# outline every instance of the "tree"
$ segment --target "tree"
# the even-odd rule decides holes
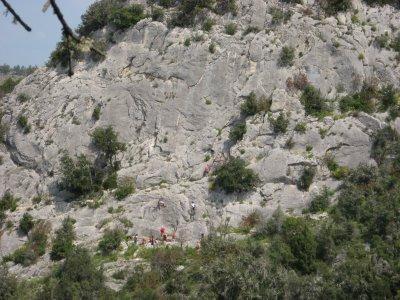
[[[74,227],[75,220],[68,216],[68,217],[63,220],[62,225],[56,232],[56,236],[53,242],[52,249],[50,254],[51,260],[60,260],[66,258],[74,250],[74,246],[73,242],[75,238],[75,234]]]
[[[119,151],[125,151],[126,147],[124,143],[118,141],[118,135],[110,125],[106,127],[100,127],[95,129],[91,135],[93,144],[104,156],[106,160],[110,166],[114,167],[115,158]]]

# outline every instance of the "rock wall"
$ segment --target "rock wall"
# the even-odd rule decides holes
[[[229,217],[233,226],[239,224],[242,217],[257,209],[268,217],[279,205],[286,213],[300,213],[312,196],[325,186],[335,189],[341,182],[332,179],[322,160],[328,152],[342,165],[352,168],[362,163],[375,164],[370,158],[371,134],[385,125],[385,114],[342,116],[338,113],[320,120],[305,115],[299,92],[288,89],[287,79],[304,72],[310,82],[335,103],[335,98],[360,88],[364,80],[375,78],[381,82],[399,85],[400,68],[393,51],[377,48],[373,41],[386,31],[393,34],[400,24],[400,13],[389,6],[373,8],[359,4],[358,22],[352,22],[351,13],[340,14],[336,17],[322,18],[316,6],[283,6],[294,13],[289,22],[273,26],[270,7],[283,5],[275,1],[244,0],[239,3],[238,16],[215,17],[217,23],[209,33],[196,29],[167,28],[165,24],[145,19],[126,32],[113,34],[117,43],[110,44],[106,59],[98,64],[83,60],[75,66],[75,75],[70,78],[61,70],[42,68],[23,80],[12,93],[3,100],[4,122],[10,124],[6,145],[0,146],[3,163],[0,167],[0,196],[8,189],[21,198],[18,209],[7,216],[14,224],[14,228],[3,231],[0,241],[0,257],[10,253],[26,240],[15,232],[19,219],[27,209],[35,218],[50,220],[55,230],[66,215],[76,218],[77,242],[93,248],[105,229],[120,225],[123,217],[134,223],[128,234],[154,235],[163,224],[169,229],[177,225],[179,235],[185,242],[192,243]],[[56,186],[59,175],[59,160],[64,149],[72,155],[84,153],[94,158],[89,134],[98,126],[112,125],[128,148],[119,158],[122,163],[119,178],[130,177],[136,180],[136,192],[122,201],[115,200],[111,193],[104,193],[102,206],[95,209],[68,204],[64,200],[67,195]],[[209,191],[209,177],[204,174],[205,167],[215,161],[227,159],[230,155],[245,159],[262,180],[259,187],[252,193],[226,195],[223,191]],[[246,119],[247,132],[243,140],[233,146],[228,137],[231,127],[240,119],[240,105],[251,91],[272,98],[272,118],[282,112],[291,114],[287,133],[278,135],[273,132],[268,116],[258,115]],[[316,166],[317,174],[308,192],[298,191],[296,180],[304,166]],[[296,57],[292,67],[280,67],[278,61],[283,45],[296,48]],[[29,134],[23,134],[16,124],[20,113],[27,115],[32,128]],[[234,20],[239,25],[235,36],[226,35],[224,25]],[[23,273],[27,276],[40,273],[48,258]],[[48,200],[33,206],[31,200],[38,193],[47,195]],[[301,135],[293,129],[299,121],[307,124],[307,132]],[[193,221],[189,215],[191,200],[197,204],[197,212]],[[96,106],[102,107],[99,121],[92,120],[92,112]],[[185,38],[201,35],[202,39],[185,47]],[[22,104],[16,99],[20,93],[29,94],[30,100]],[[249,25],[262,29],[257,33],[242,34]],[[122,205],[123,209],[118,214],[109,214],[109,208]],[[155,209],[160,198],[166,201],[166,207],[160,210]],[[289,138],[294,142],[293,149],[284,146]],[[216,45],[215,54],[208,51],[211,43]],[[98,35],[106,36],[109,28]]]

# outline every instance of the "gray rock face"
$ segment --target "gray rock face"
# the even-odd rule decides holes
[[[378,117],[362,114],[335,119],[331,117],[320,120],[306,116],[299,100],[300,93],[287,89],[287,79],[301,72],[331,100],[342,90],[351,92],[360,87],[364,79],[374,77],[397,86],[400,73],[399,65],[393,62],[394,52],[377,49],[372,42],[377,35],[390,30],[390,25],[400,21],[400,13],[387,6],[379,11],[359,4],[360,15],[368,21],[367,25],[353,24],[347,15],[318,20],[315,16],[304,15],[302,5],[290,6],[294,13],[290,21],[280,25],[272,25],[269,9],[276,1],[242,0],[239,4],[238,24],[240,30],[233,36],[224,34],[224,25],[230,21],[229,17],[216,17],[217,23],[210,33],[177,28],[168,29],[165,24],[143,20],[117,38],[117,43],[110,45],[106,58],[102,63],[80,62],[75,66],[75,75],[70,78],[60,71],[42,68],[22,81],[2,105],[6,113],[2,121],[10,124],[6,146],[0,146],[0,154],[4,161],[0,168],[0,196],[8,189],[22,199],[17,211],[7,217],[16,225],[22,213],[32,206],[31,199],[39,193],[49,195],[50,203],[36,205],[31,212],[36,218],[47,219],[57,226],[65,216],[70,215],[76,219],[77,242],[94,248],[104,229],[122,225],[121,220],[125,218],[133,222],[128,234],[137,233],[141,236],[158,235],[159,228],[164,225],[170,233],[174,228],[182,242],[194,244],[200,237],[229,217],[232,226],[237,226],[244,216],[256,209],[268,217],[279,206],[287,212],[298,213],[323,186],[336,188],[338,183],[331,179],[322,161],[326,154],[332,154],[340,164],[353,168],[362,163],[374,164],[370,159],[371,133],[387,124]],[[78,208],[63,202],[63,194],[55,188],[59,175],[59,161],[63,149],[73,155],[84,153],[93,159],[95,155],[90,145],[90,134],[95,128],[111,124],[128,147],[120,156],[121,166],[119,177],[132,177],[136,182],[136,193],[121,201],[115,200],[111,192],[102,196],[103,205],[98,208]],[[259,187],[252,193],[227,195],[219,191],[210,191],[208,177],[204,173],[205,166],[230,154],[246,160],[262,179]],[[272,98],[271,114],[274,118],[281,112],[290,113],[288,131],[284,134],[274,134],[268,116],[257,115],[246,119],[247,132],[243,140],[230,148],[228,136],[233,124],[240,119],[240,105],[251,91]],[[298,191],[296,181],[304,166],[316,166],[317,173],[309,192]],[[0,257],[14,251],[23,242],[12,232],[0,236]],[[277,66],[281,48],[286,45],[294,47],[296,54],[293,66],[285,68]],[[30,134],[23,134],[17,124],[17,118],[22,113],[27,116],[32,127]],[[186,47],[182,42],[195,34],[203,34],[203,40]],[[265,29],[242,37],[242,32],[250,25]],[[298,122],[306,122],[307,130],[303,135],[293,130]],[[16,98],[21,92],[30,95],[30,101],[20,104]],[[102,107],[99,121],[92,120],[92,112],[96,106]],[[197,206],[195,218],[190,217],[190,204],[193,200]],[[44,268],[45,263],[31,267],[30,274],[39,274],[38,268]],[[166,208],[156,209],[159,198],[166,202]],[[209,53],[209,43],[216,43],[216,53]],[[117,213],[109,213],[109,207],[124,207]],[[290,137],[293,143],[291,150],[285,146]],[[371,24],[377,25],[377,32],[371,30]],[[358,58],[360,53],[364,54],[363,61]],[[211,157],[210,161],[204,162],[207,155]]]

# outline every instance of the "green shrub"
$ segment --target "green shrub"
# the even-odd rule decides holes
[[[209,52],[213,54],[214,52],[215,54],[216,48],[215,43],[211,42],[213,43],[210,43],[209,48]]]
[[[400,141],[399,136],[394,129],[390,127],[386,127],[374,133],[373,140],[371,151],[371,157],[375,159],[378,164],[382,164],[384,161],[390,157],[396,157],[397,153],[398,147],[397,147]]]
[[[229,134],[229,137],[231,141],[235,143],[238,141],[242,140],[247,131],[246,123],[242,122],[244,123],[238,123],[234,125]]]
[[[125,235],[123,231],[119,229],[115,229],[111,230],[107,230],[104,234],[101,240],[98,245],[98,248],[102,255],[108,255],[119,248],[121,244],[125,237]]]
[[[305,167],[302,172],[297,182],[297,186],[299,190],[305,191],[309,191],[308,190],[313,181],[316,172],[314,167]]]
[[[293,129],[297,132],[301,134],[304,134],[306,132],[307,128],[307,124],[303,122],[304,123],[300,123],[296,124],[295,128]]]
[[[230,13],[235,16],[237,13],[237,9],[236,0],[218,0],[217,2],[214,10],[217,14],[222,15],[227,14],[225,13]]]
[[[382,112],[383,111],[385,111],[392,107],[393,107],[398,104],[398,92],[394,89],[393,85],[388,85],[382,87],[379,92],[379,98]]]
[[[37,259],[45,254],[47,245],[48,235],[51,229],[49,222],[43,221],[38,221],[35,225],[31,230],[28,236],[28,240],[23,246],[18,249],[12,254],[2,259],[5,261],[12,261],[17,264],[20,264],[24,266],[28,266],[36,263]]]
[[[195,25],[196,17],[201,14],[205,9],[212,9],[214,4],[214,0],[198,0],[200,1],[192,0],[185,0],[180,2],[177,8],[177,12],[173,16],[170,22],[170,26],[187,27]]]
[[[186,38],[184,42],[184,46],[189,47],[191,43],[191,39],[190,38]]]
[[[336,169],[331,172],[331,176],[336,179],[338,180],[342,180],[343,179],[348,175],[350,171],[348,167],[346,166],[338,166]]]
[[[75,220],[67,216],[63,221],[61,226],[55,233],[55,237],[53,241],[51,250],[50,255],[51,260],[56,261],[66,258],[70,254],[71,254],[74,249],[74,242],[76,235],[75,236],[74,226]]]
[[[15,80],[13,77],[9,77],[0,84],[0,92],[1,92],[5,94],[11,93],[14,89],[17,84],[22,80],[17,78]]]
[[[111,299],[114,297],[104,297],[106,289],[104,285],[104,277],[102,271],[97,269],[92,258],[87,250],[79,247],[73,250],[73,252],[68,255],[65,261],[53,276],[55,280],[55,284],[52,288],[52,291],[47,293],[53,296],[50,298],[61,299]]]
[[[351,8],[351,0],[319,0],[320,4],[324,11],[329,15],[333,15],[339,12],[343,12],[346,11]]]
[[[138,4],[133,4],[127,7],[117,7],[113,8],[109,16],[109,22],[116,28],[120,30],[124,30],[130,27],[135,25],[141,20],[145,18],[144,10],[142,5]]]
[[[271,7],[269,11],[269,13],[272,17],[272,25],[277,25],[283,23],[285,23],[289,21],[292,15],[292,13],[290,10],[286,10],[279,8],[275,7]]]
[[[289,120],[283,112],[282,111],[276,119],[270,118],[269,120],[272,126],[273,130],[275,134],[279,134],[282,133],[282,134],[286,133],[288,125],[289,125]]]
[[[22,103],[23,103],[27,102],[30,98],[29,95],[25,94],[26,93],[22,93],[17,96],[17,100]]]
[[[378,37],[376,37],[375,42],[378,46],[380,48],[389,48],[390,44],[390,38],[388,32],[385,32],[385,34],[383,34]]]
[[[229,35],[234,35],[236,33],[237,29],[237,25],[234,23],[228,23],[225,27],[225,33]]]
[[[390,46],[394,51],[399,52],[400,52],[400,32],[392,41],[390,45]]]
[[[279,61],[279,65],[282,67],[292,66],[293,65],[293,61],[295,57],[295,49],[291,47],[285,46],[284,46],[281,51]]]
[[[353,110],[359,111],[363,111],[368,113],[372,113],[375,109],[375,97],[379,97],[379,93],[376,87],[372,84],[364,83],[364,84],[360,92],[349,95],[344,97],[340,99],[339,106],[342,112],[345,112]]]
[[[110,166],[114,165],[116,155],[121,151],[125,151],[126,147],[125,144],[118,141],[118,135],[110,125],[106,127],[100,127],[95,129],[91,135],[93,144],[101,153]]]
[[[60,186],[64,189],[78,196],[81,196],[89,194],[100,189],[102,182],[102,173],[97,171],[94,167],[92,163],[82,154],[76,158],[75,162],[69,155],[65,154],[61,159],[61,171],[62,175],[60,183]]]
[[[251,116],[261,112],[268,112],[270,108],[271,104],[271,99],[268,98],[264,96],[259,97],[259,99],[257,99],[256,93],[252,92],[246,97],[246,101],[241,105],[241,111],[244,115],[249,116]]]
[[[13,275],[9,273],[5,266],[0,266],[0,299],[5,299],[3,300],[10,299],[16,299],[16,296],[18,292],[18,283],[17,278]]]
[[[32,215],[31,215],[28,213],[24,213],[23,217],[20,220],[19,226],[19,230],[26,235],[28,234],[31,229],[32,229],[34,225],[34,221]]]
[[[87,36],[94,32],[102,28],[107,25],[110,15],[111,11],[117,8],[121,8],[126,1],[127,0],[101,0],[97,1],[90,5],[86,12],[82,16],[82,23],[78,27],[77,31],[80,35]]]
[[[27,117],[21,114],[21,115],[18,116],[17,122],[18,126],[22,129],[24,134],[28,134],[29,133],[31,129],[31,125],[29,124],[28,119]]]
[[[129,178],[125,178],[118,186],[114,194],[117,200],[122,200],[135,191],[134,181],[133,180]]]
[[[322,117],[328,114],[330,111],[327,104],[325,99],[322,96],[320,91],[311,85],[307,85],[304,90],[300,99],[300,100],[304,107],[306,115],[311,115],[317,117]]]
[[[37,256],[41,256],[45,254],[47,245],[48,238],[48,234],[49,234],[51,230],[51,226],[49,222],[45,221],[38,221],[35,225],[31,230],[28,237],[28,243],[29,247],[33,249]]]
[[[92,114],[92,118],[97,121],[98,120],[100,119],[101,111],[101,106],[99,105],[95,107]]]
[[[254,172],[253,170],[246,168],[246,164],[245,161],[239,158],[234,158],[229,161],[220,167],[214,172],[215,178],[214,184],[218,187],[222,189],[227,193],[239,192],[238,193],[250,191],[254,189],[259,180],[258,176]]]
[[[164,19],[164,10],[161,8],[156,7],[154,8],[153,9],[151,15],[153,21],[155,21],[162,22]]]
[[[251,26],[247,27],[243,33],[243,36],[247,35],[251,33],[257,33],[261,30],[258,27],[254,26]]]
[[[204,22],[202,26],[202,29],[207,32],[210,32],[212,28],[215,23],[215,21],[213,19],[207,18]]]
[[[292,263],[292,267],[293,267],[301,272],[306,274],[310,273],[315,270],[316,257],[316,253],[317,245],[315,237],[309,225],[304,219],[300,218],[289,217],[284,220],[282,227],[282,235],[284,240],[289,246],[292,254],[295,259]]]
[[[2,211],[4,212],[8,210],[10,211],[14,211],[16,210],[18,201],[20,201],[20,198],[17,198],[12,195],[9,191],[6,191],[0,199],[0,211]]]
[[[109,174],[108,175],[104,181],[103,184],[103,188],[107,190],[112,189],[113,189],[117,188],[118,184],[117,183],[117,173],[115,172],[113,172]]]
[[[333,194],[329,189],[325,187],[321,193],[313,196],[308,208],[308,212],[312,213],[316,213],[325,211],[328,207],[330,203],[330,199]]]
[[[45,64],[49,67],[51,67],[56,68],[59,64],[62,68],[66,68],[69,64],[69,59],[68,59],[71,53],[71,60],[77,60],[82,58],[83,54],[83,52],[80,45],[75,41],[71,40],[69,43],[69,48],[67,42],[64,37],[59,43],[57,43],[56,48],[50,55],[49,61]]]

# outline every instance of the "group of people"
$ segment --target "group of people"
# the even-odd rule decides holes
[[[194,201],[191,201],[189,215],[191,220],[194,220],[194,217],[196,213],[196,209],[197,207]],[[159,210],[166,207],[165,201],[163,199],[159,199],[157,203],[156,209]]]
[[[138,244],[144,246],[148,244],[152,245],[153,246],[159,242],[163,242],[164,243],[168,242],[172,242],[176,240],[176,229],[172,232],[170,236],[167,235],[166,228],[162,225],[159,231],[160,231],[160,239],[157,240],[154,236],[154,235],[149,236],[151,237],[142,237],[142,238],[139,244],[138,235],[135,233],[133,236],[133,240],[134,244]]]

